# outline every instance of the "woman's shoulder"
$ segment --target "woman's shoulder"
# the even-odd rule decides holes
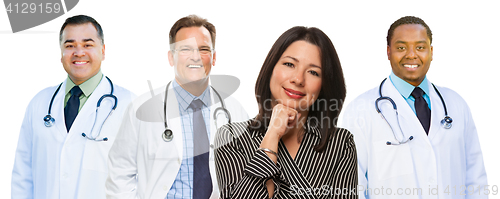
[[[236,139],[241,137],[250,133],[248,128],[250,125],[252,121],[252,119],[249,120],[240,122],[232,122],[224,125],[219,128],[215,137],[215,143],[217,146],[221,146],[232,142]]]
[[[336,130],[335,134],[340,135],[344,137],[351,137],[353,136],[351,132],[348,130],[344,128],[338,127],[336,127]]]
[[[354,144],[354,140],[353,135],[350,131],[344,128],[337,127],[336,130],[336,132],[332,135],[332,139],[333,143],[337,143],[339,142],[341,143]]]
[[[226,134],[229,134],[227,133],[234,135],[242,134],[243,133],[248,132],[248,128],[250,125],[252,121],[252,119],[250,119],[246,121],[237,122],[233,122],[223,125],[218,131],[218,132]]]

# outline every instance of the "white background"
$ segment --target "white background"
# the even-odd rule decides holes
[[[60,61],[58,32],[65,19],[73,15],[84,14],[94,17],[104,28],[106,51],[106,58],[102,66],[103,73],[111,78],[115,84],[125,87],[137,94],[148,92],[147,80],[151,80],[155,88],[166,84],[173,76],[173,69],[169,66],[167,58],[168,46],[168,31],[175,21],[190,14],[196,14],[207,19],[217,27],[217,62],[211,73],[237,76],[242,81],[234,96],[245,106],[251,118],[258,112],[254,94],[254,85],[261,66],[272,44],[286,30],[297,25],[319,27],[330,37],[336,48],[343,67],[348,92],[346,104],[365,91],[378,85],[383,78],[388,76],[391,70],[386,54],[386,36],[389,25],[402,16],[413,15],[423,18],[433,31],[434,58],[427,77],[436,85],[448,87],[456,91],[468,102],[477,126],[490,185],[500,185],[500,163],[498,159],[500,131],[498,127],[500,109],[497,82],[494,78],[498,78],[500,62],[500,16],[497,2],[476,0],[472,3],[459,1],[440,2],[426,1],[388,1],[383,3],[368,1],[341,1],[337,2],[317,1],[252,1],[238,2],[190,1],[113,1],[81,0],[72,11],[54,20],[23,32],[12,34],[7,14],[0,10],[0,52],[1,118],[3,130],[1,130],[0,198],[9,198],[11,175],[19,131],[26,107],[33,96],[44,88],[59,84],[67,77]]]

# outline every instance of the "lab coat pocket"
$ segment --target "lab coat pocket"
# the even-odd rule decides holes
[[[175,137],[174,140],[172,140],[167,142],[162,139],[162,135],[160,133],[156,133],[155,136],[148,136],[148,144],[144,144],[146,145],[146,149],[145,153],[148,160],[154,162],[163,162],[176,161],[180,160],[178,155],[177,148],[175,141],[177,141]]]
[[[378,180],[381,181],[413,173],[414,171],[413,163],[409,144],[395,145],[386,145],[384,141],[379,141],[375,143],[372,143],[374,152],[373,155],[372,163],[375,169],[367,172],[376,172],[374,176],[378,176]]]
[[[105,182],[107,177],[107,173],[105,172],[86,169],[83,169],[81,174],[81,178],[79,187],[78,192],[78,199],[86,199],[90,198],[95,199],[104,199],[106,198],[105,189]]]
[[[106,174],[108,169],[107,164],[108,156],[109,148],[110,150],[112,144],[111,142],[86,140],[84,155],[82,163],[82,169],[85,170],[90,170],[95,171],[102,172]]]

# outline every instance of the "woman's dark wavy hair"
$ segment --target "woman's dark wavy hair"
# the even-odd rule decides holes
[[[316,151],[320,152],[324,151],[329,140],[335,135],[337,119],[342,108],[346,93],[345,83],[342,68],[335,48],[328,36],[318,28],[297,26],[290,29],[285,32],[279,37],[270,50],[264,62],[256,82],[255,91],[256,97],[259,107],[259,113],[249,127],[264,135],[269,124],[272,111],[271,101],[270,80],[275,66],[286,49],[295,41],[305,41],[319,47],[321,55],[322,77],[322,84],[320,93],[317,99],[309,109],[307,120],[310,126],[318,125],[321,133],[321,140],[315,147]],[[329,119],[327,126],[323,123]]]

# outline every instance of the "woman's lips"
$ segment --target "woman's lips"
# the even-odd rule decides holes
[[[299,91],[296,91],[292,89],[284,88],[282,89],[284,89],[286,94],[290,97],[296,99],[297,99],[301,98],[305,96],[305,94]]]

